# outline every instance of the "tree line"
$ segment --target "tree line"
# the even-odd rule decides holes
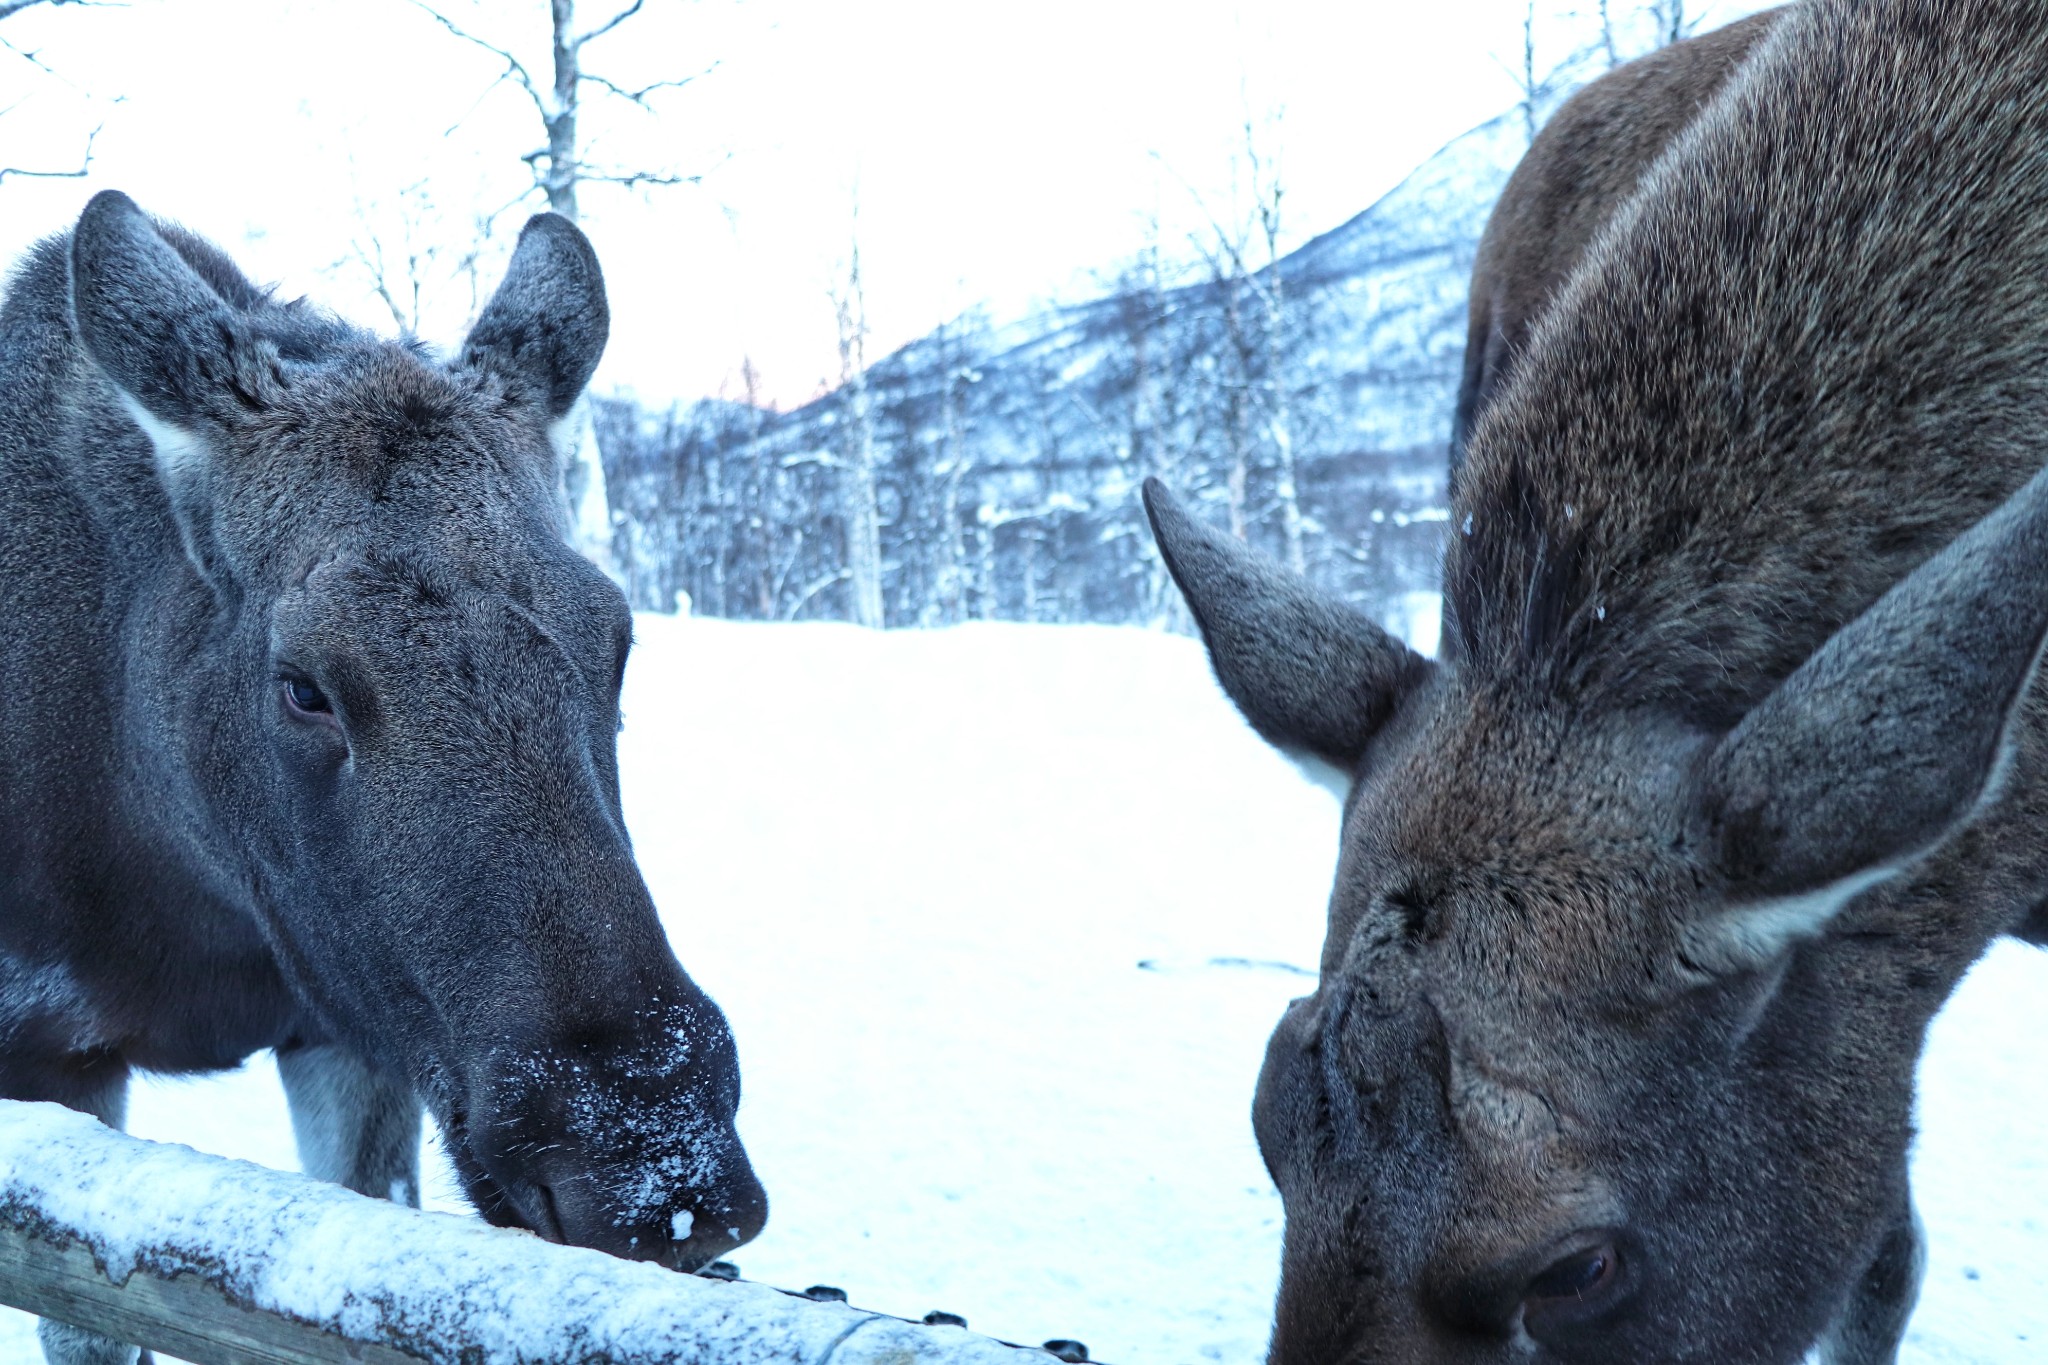
[[[1462,340],[1463,284],[1485,211],[1513,159],[1489,161],[1457,189],[1470,202],[1420,205],[1415,226],[1364,224],[1355,242],[1283,255],[1285,192],[1268,128],[1246,120],[1232,178],[1239,196],[1227,206],[1199,202],[1206,227],[1173,246],[1154,240],[1104,280],[1098,298],[1001,323],[973,311],[872,364],[858,242],[831,300],[841,361],[836,389],[793,413],[766,407],[747,368],[741,396],[652,411],[617,395],[579,408],[561,493],[575,543],[622,581],[636,607],[765,620],[844,619],[871,626],[932,626],[979,619],[1186,624],[1142,517],[1137,489],[1160,477],[1282,563],[1385,618],[1432,586],[1444,517],[1443,442]],[[536,3],[531,22],[547,37],[547,63],[522,61],[509,37],[485,35],[432,0],[404,0],[457,43],[488,53],[535,113],[536,144],[519,154],[526,188],[510,205],[450,214],[423,183],[360,211],[354,249],[335,269],[366,282],[403,332],[420,325],[422,293],[468,290],[474,305],[498,218],[536,200],[575,219],[585,188],[685,186],[698,178],[678,168],[593,161],[583,120],[594,99],[648,113],[711,67],[629,87],[590,62],[641,14],[646,0],[617,0],[593,22],[579,22],[575,0]],[[1637,54],[1688,35],[1699,22],[1684,0],[1598,1],[1596,10],[1542,10],[1527,0],[1518,53],[1501,59],[1521,98],[1503,121],[1521,147],[1572,88]],[[70,166],[0,166],[0,176],[88,175],[96,130]],[[0,20],[28,8],[97,7],[101,0],[0,0]]]

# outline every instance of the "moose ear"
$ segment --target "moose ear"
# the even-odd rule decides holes
[[[1703,772],[1698,813],[1709,849],[1737,899],[1707,930],[1715,957],[1728,964],[1760,965],[1800,938],[1818,935],[1849,899],[1911,865],[1997,797],[2010,760],[2018,712],[2048,632],[2048,472],[2044,472],[1846,625],[1743,719],[1710,753]]]
[[[250,334],[238,313],[198,274],[126,194],[105,190],[89,201],[73,233],[71,247],[73,314],[83,347],[119,391],[132,416],[151,438],[166,476],[174,480],[205,457],[199,433],[206,427],[231,424],[240,414],[263,405],[277,382],[277,361],[271,348]]]
[[[566,416],[592,376],[608,339],[609,317],[603,278],[594,249],[581,231],[567,219],[551,212],[533,216],[522,230],[506,276],[468,336],[457,363],[489,371],[507,382],[516,394],[539,407],[550,421]]]
[[[1194,519],[1160,481],[1147,479],[1143,499],[1161,553],[1203,635],[1219,682],[1253,728],[1273,745],[1351,770],[1400,697],[1427,677],[1433,665],[1353,608],[1315,593],[1308,585],[1244,544]]]

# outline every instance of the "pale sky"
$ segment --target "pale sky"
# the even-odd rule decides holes
[[[1345,221],[1451,137],[1514,103],[1525,5],[1508,0],[1267,0],[1034,0],[1030,5],[931,0],[647,0],[644,12],[586,50],[586,66],[630,87],[716,68],[685,88],[655,95],[657,115],[587,92],[584,122],[592,159],[704,175],[701,185],[644,190],[586,187],[582,219],[607,268],[614,336],[598,384],[661,400],[737,391],[740,360],[751,356],[768,397],[788,406],[837,376],[832,289],[858,226],[875,358],[977,301],[1005,310],[1051,296],[1074,297],[1156,235],[1170,254],[1232,201],[1233,156],[1248,114],[1281,164],[1291,244]],[[74,166],[86,132],[103,123],[89,179],[0,181],[0,254],[67,225],[93,191],[112,186],[218,240],[256,276],[389,332],[392,318],[346,258],[371,227],[394,248],[407,212],[446,253],[469,250],[474,215],[501,208],[529,181],[518,157],[542,143],[538,114],[513,85],[490,86],[503,63],[449,35],[407,0],[135,0],[121,7],[36,6],[0,24],[0,38],[48,67],[0,49],[0,166]],[[546,0],[445,0],[444,13],[517,53],[546,78]],[[471,304],[446,265],[431,267],[422,335],[453,346]],[[614,11],[583,0],[582,28]],[[500,219],[505,243],[529,209]],[[1561,26],[1544,62],[1565,56]]]

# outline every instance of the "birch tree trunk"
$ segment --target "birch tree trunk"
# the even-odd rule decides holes
[[[1306,574],[1303,528],[1298,492],[1293,425],[1290,343],[1291,331],[1284,281],[1280,269],[1281,208],[1284,191],[1277,173],[1264,171],[1248,122],[1247,127],[1248,155],[1253,166],[1259,222],[1265,245],[1266,267],[1252,278],[1263,303],[1264,374],[1269,434],[1275,452],[1275,497],[1281,513],[1285,565],[1297,575]]]
[[[579,188],[585,180],[618,185],[677,185],[696,182],[697,177],[585,163],[579,137],[581,93],[585,83],[646,109],[654,92],[686,86],[694,77],[659,81],[631,90],[583,68],[584,48],[611,33],[641,12],[646,0],[633,0],[588,31],[575,31],[575,0],[549,0],[551,78],[543,81],[509,49],[466,30],[426,0],[411,1],[454,36],[494,54],[507,64],[499,79],[517,84],[532,103],[543,125],[545,144],[522,157],[550,209],[574,222],[580,219]],[[617,581],[625,582],[614,553],[611,513],[605,475],[587,399],[581,397],[553,432],[559,463],[557,487],[569,542]]]
[[[867,330],[858,241],[852,247],[845,291],[835,299],[841,372],[842,465],[840,483],[852,620],[859,625],[878,629],[884,626],[880,521],[875,474],[873,426],[865,356]]]
[[[587,396],[580,396],[561,424],[559,446],[564,458],[559,483],[567,510],[571,545],[616,580],[621,576],[613,552],[611,516],[601,452],[596,439]],[[551,0],[553,77],[552,98],[544,108],[543,120],[547,135],[547,169],[542,183],[551,210],[575,222],[579,220],[577,122],[580,85],[580,44],[574,36],[574,0]]]

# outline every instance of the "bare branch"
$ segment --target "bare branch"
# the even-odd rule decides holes
[[[535,183],[525,188],[495,209],[483,214],[478,215],[478,221],[485,225],[487,229],[495,225],[497,220],[513,209],[520,206],[536,193],[545,194],[544,186],[536,179]]]
[[[1219,273],[1226,260],[1234,274],[1241,276],[1248,274],[1244,258],[1243,234],[1226,228],[1201,191],[1156,151],[1152,155],[1155,162],[1168,172],[1178,182],[1205,219],[1221,256],[1210,250],[1208,240],[1192,233],[1188,235],[1190,243],[1214,273]]]
[[[91,96],[85,90],[42,59],[39,50],[31,50],[20,47],[5,38],[0,36],[0,46],[54,79],[69,87],[75,92]],[[116,96],[111,102],[120,103],[125,97]]]
[[[652,186],[670,186],[702,183],[702,175],[678,175],[643,172],[596,172],[579,168],[579,179],[590,182],[606,183],[625,186],[647,185]]]
[[[717,69],[718,62],[693,76],[654,82],[634,90],[629,90],[618,85],[606,77],[586,72],[579,73],[579,80],[596,85],[610,93],[651,111],[647,96],[659,90],[683,88]]]
[[[417,331],[417,317],[409,317],[392,291],[389,272],[381,239],[373,232],[366,232],[362,237],[352,238],[350,250],[352,259],[369,275],[374,292],[387,308],[400,333],[409,335]],[[416,313],[418,286],[414,284],[414,304]]]
[[[525,90],[540,116],[546,136],[545,146],[520,156],[535,183],[505,207],[527,200],[534,191],[543,194],[554,211],[576,219],[579,185],[591,183],[652,187],[702,184],[703,172],[685,175],[653,170],[585,169],[590,146],[579,130],[580,92],[587,84],[653,113],[652,96],[660,91],[679,88],[716,69],[717,63],[694,75],[628,87],[607,76],[583,70],[579,53],[583,45],[623,24],[644,9],[644,0],[623,0],[626,6],[592,31],[575,38],[569,31],[574,8],[572,0],[555,0],[551,3],[553,68],[551,84],[545,86],[512,52],[469,31],[438,9],[436,0],[409,0],[447,32],[493,54],[504,63],[498,81],[515,81]],[[452,132],[474,113],[474,105],[447,131]]]
[[[0,46],[46,74],[61,80],[64,78],[40,58],[39,52],[22,48],[0,36]]]
[[[504,70],[489,84],[485,86],[471,105],[443,133],[444,138],[450,137],[469,119],[496,88],[513,77],[511,69]]]
[[[40,3],[47,3],[53,6],[68,5],[98,8],[124,8],[128,6],[118,0],[0,0],[0,20],[4,20],[18,12]]]
[[[1604,54],[1606,69],[1612,70],[1621,65],[1621,59],[1615,38],[1613,17],[1610,10],[1610,0],[1598,0],[1598,16],[1601,34],[1600,46]]]
[[[572,47],[579,52],[582,47],[609,32],[639,12],[643,8],[644,0],[633,0],[629,6],[609,20],[573,41]]]
[[[89,173],[92,161],[94,144],[103,128],[103,124],[94,129],[89,135],[80,166],[74,170],[45,170],[16,167],[0,167],[0,182],[10,175],[37,178],[85,178]]]
[[[520,84],[545,119],[549,114],[549,107],[539,87],[523,64],[511,52],[465,30],[424,0],[409,0],[413,5],[428,15],[453,35],[489,52],[506,62],[506,71],[500,75],[500,81],[509,76]]]
[[[852,576],[852,569],[842,568],[824,575],[804,589],[794,602],[787,609],[783,619],[793,621],[801,610],[821,592],[837,583],[849,580]]]
[[[662,82],[638,91],[630,91],[618,85],[605,77],[586,72],[579,74],[578,79],[583,82],[597,86],[610,93],[633,103],[645,109],[651,108],[646,101],[646,95],[653,90],[672,84],[682,84],[682,82]]]

